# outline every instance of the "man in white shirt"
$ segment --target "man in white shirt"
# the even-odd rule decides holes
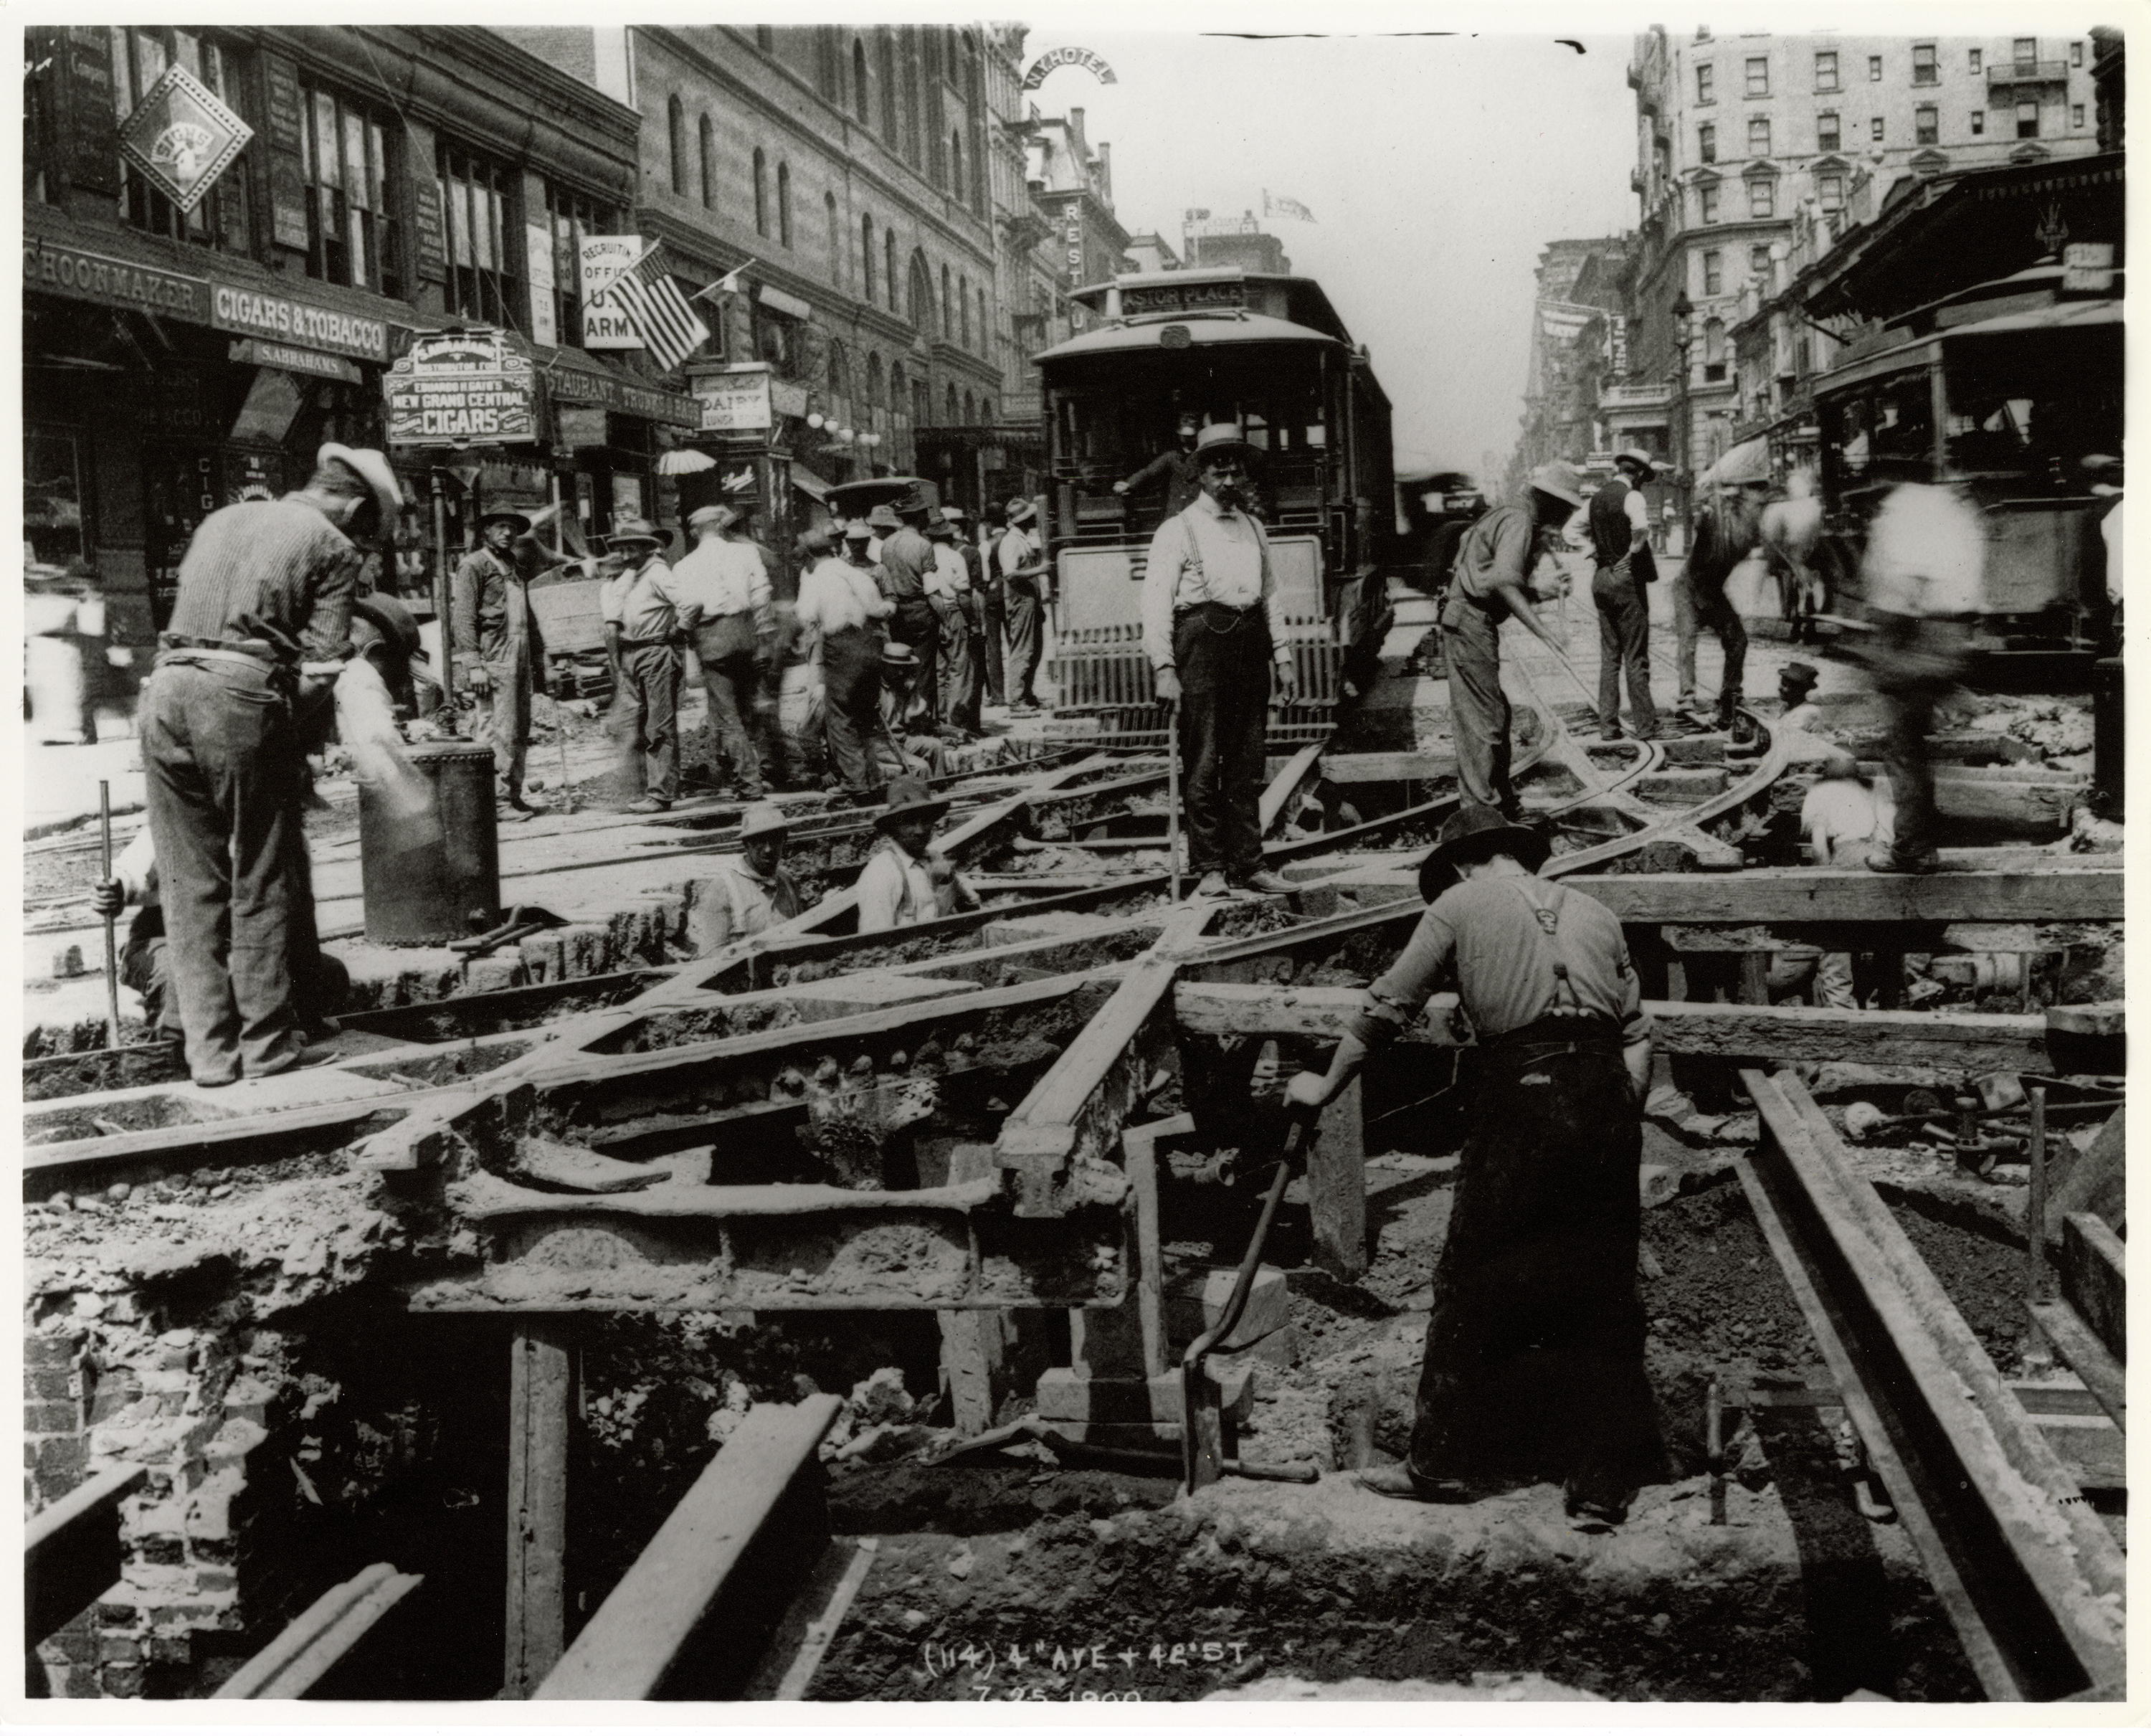
[[[874,822],[888,840],[868,862],[856,883],[860,934],[919,924],[979,906],[979,899],[945,856],[930,846],[934,826],[949,810],[948,800],[934,797],[924,780],[906,777],[891,782],[888,807]]]
[[[957,524],[944,510],[930,514],[924,534],[932,545],[935,566],[924,578],[924,587],[939,624],[939,711],[944,733],[972,737],[979,732],[982,686],[979,648],[971,610],[972,578],[957,543]]]
[[[1819,777],[1804,798],[1799,822],[1812,860],[1819,866],[1864,867],[1870,854],[1891,849],[1895,835],[1895,807],[1887,785],[1871,786],[1860,775],[1856,760],[1850,752],[1837,749],[1826,757]],[[1848,953],[1795,946],[1779,954],[1779,965],[1795,970],[1810,957],[1815,961],[1815,979],[1819,1005],[1850,1010],[1860,1005],[1855,984],[1853,956]],[[1895,954],[1877,954],[1877,972],[1902,969]]]
[[[1620,682],[1625,671],[1636,737],[1647,741],[1657,735],[1658,716],[1650,686],[1647,585],[1656,577],[1649,542],[1647,508],[1641,486],[1655,474],[1655,464],[1647,453],[1632,448],[1616,454],[1614,474],[1594,495],[1582,513],[1595,557],[1592,592],[1601,626],[1598,710],[1601,741],[1621,740]]]
[[[787,816],[771,801],[752,804],[742,818],[740,854],[718,858],[713,873],[692,886],[686,936],[696,958],[708,958],[732,943],[766,931],[798,914],[805,904],[797,885],[781,867],[789,824]]]
[[[893,615],[894,606],[879,590],[877,569],[863,558],[873,532],[863,521],[854,519],[845,527],[847,559],[834,557],[831,536],[826,529],[811,532],[801,540],[811,563],[802,576],[797,608],[807,660],[818,672],[824,700],[825,730],[831,757],[845,789],[861,805],[873,800],[879,787],[868,746],[876,727],[881,678],[882,634],[878,625]]]
[[[1288,892],[1290,883],[1263,865],[1259,807],[1269,700],[1291,697],[1293,656],[1265,532],[1243,509],[1248,448],[1235,423],[1204,428],[1196,441],[1203,491],[1189,507],[1162,524],[1149,548],[1142,600],[1143,642],[1161,700],[1177,706],[1192,871],[1198,874],[1197,897],[1227,897],[1234,888],[1265,894]]]
[[[766,792],[758,752],[747,722],[762,678],[761,667],[772,623],[772,596],[766,568],[754,544],[725,535],[741,516],[731,504],[699,508],[687,520],[696,544],[673,570],[674,585],[682,603],[683,625],[692,635],[707,700],[709,727],[717,760],[726,765],[742,798],[757,801]]]
[[[679,596],[670,567],[662,557],[668,539],[646,520],[629,518],[607,539],[607,555],[623,559],[620,573],[600,591],[600,610],[622,717],[630,740],[641,752],[645,794],[625,807],[631,814],[667,811],[677,797],[679,769],[677,706],[685,655]]]
[[[1042,654],[1044,610],[1050,600],[1049,582],[1040,546],[1030,532],[1037,514],[1030,500],[1020,497],[1009,503],[1006,529],[995,549],[995,564],[1002,586],[1009,648],[1005,684],[1011,711],[1032,713],[1041,708],[1035,691],[1035,673]]]

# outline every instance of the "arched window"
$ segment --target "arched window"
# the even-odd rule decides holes
[[[888,306],[891,311],[898,311],[898,283],[895,237],[893,231],[883,231],[883,256],[885,269],[885,286]]]
[[[852,46],[852,59],[853,110],[857,120],[862,124],[868,124],[869,111],[869,95],[867,59],[863,43],[855,36]]]
[[[883,402],[882,365],[878,352],[869,352],[867,366],[866,382],[867,404],[870,417],[882,409]]]
[[[873,224],[869,214],[861,218],[863,298],[870,302],[875,299],[876,289]]]
[[[919,427],[931,426],[932,418],[932,397],[929,382],[923,377],[912,382],[912,411],[914,425]]]
[[[995,412],[993,402],[989,396],[981,395],[979,404],[979,426],[991,425],[995,420]]]
[[[982,352],[989,348],[991,342],[991,329],[988,318],[986,300],[983,286],[977,290],[975,297],[979,346]]]
[[[1726,326],[1722,320],[1713,317],[1706,323],[1704,332],[1704,361],[1707,365],[1722,366],[1726,359]]]
[[[698,125],[701,201],[706,209],[714,209],[716,184],[715,136],[713,124],[706,114],[700,118]]]
[[[903,154],[907,160],[915,170],[920,164],[922,104],[916,43],[907,44],[904,57],[904,134]]]
[[[951,131],[949,142],[950,185],[952,196],[961,202],[965,197],[960,129]]]
[[[841,287],[843,276],[841,234],[834,193],[828,193],[824,199],[828,276],[833,287]]]
[[[671,190],[676,195],[685,196],[688,185],[687,140],[684,107],[680,98],[676,94],[669,97],[667,104]]]
[[[964,347],[969,348],[971,343],[971,296],[968,279],[959,279],[958,301],[960,341]]]
[[[974,139],[974,169],[970,200],[974,210],[982,216],[985,212],[988,189],[989,163],[984,140],[985,107],[984,101],[979,49],[974,38],[967,32],[962,38],[964,75],[964,94]]]
[[[752,153],[752,184],[755,225],[758,235],[767,236],[769,232],[766,157],[763,151],[758,148]]]
[[[790,180],[788,164],[781,163],[778,167],[777,182],[778,229],[781,245],[788,250],[792,245]]]
[[[941,270],[940,334],[944,340],[953,338],[954,327],[954,311],[952,304],[951,278],[949,267],[944,264]]]
[[[958,425],[959,407],[957,387],[952,383],[946,388],[946,423],[949,425]]]
[[[931,336],[934,329],[934,302],[930,275],[921,254],[914,252],[910,263],[905,311],[911,325],[924,335]]]
[[[965,426],[975,425],[976,418],[975,399],[971,392],[967,392],[964,394],[963,407],[963,422]]]
[[[910,408],[907,377],[900,363],[892,362],[888,374],[888,408],[893,420],[899,420],[908,415]]]
[[[826,408],[828,415],[841,422],[848,419],[850,409],[851,386],[847,353],[841,341],[832,340],[828,348],[826,387],[829,402]]]
[[[897,84],[894,68],[893,32],[888,27],[882,27],[878,40],[878,57],[879,64],[881,129],[884,139],[893,148],[897,136]]]

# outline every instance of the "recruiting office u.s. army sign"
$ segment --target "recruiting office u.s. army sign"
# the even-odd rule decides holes
[[[170,65],[123,123],[119,139],[122,154],[183,214],[190,214],[253,136],[252,129],[184,67]]]

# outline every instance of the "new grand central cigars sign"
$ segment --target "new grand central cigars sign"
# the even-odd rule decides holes
[[[530,443],[538,440],[537,381],[533,361],[502,333],[490,330],[417,333],[407,352],[394,362],[384,380],[387,411],[387,442],[392,446]]]

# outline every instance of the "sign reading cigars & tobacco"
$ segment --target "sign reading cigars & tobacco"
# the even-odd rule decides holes
[[[387,322],[291,298],[219,283],[214,287],[210,322],[217,328],[240,334],[294,342],[308,347],[380,362],[388,357]]]
[[[387,442],[392,446],[530,443],[538,440],[537,382],[533,360],[499,332],[419,332],[407,353],[395,361],[384,380],[387,411]]]

